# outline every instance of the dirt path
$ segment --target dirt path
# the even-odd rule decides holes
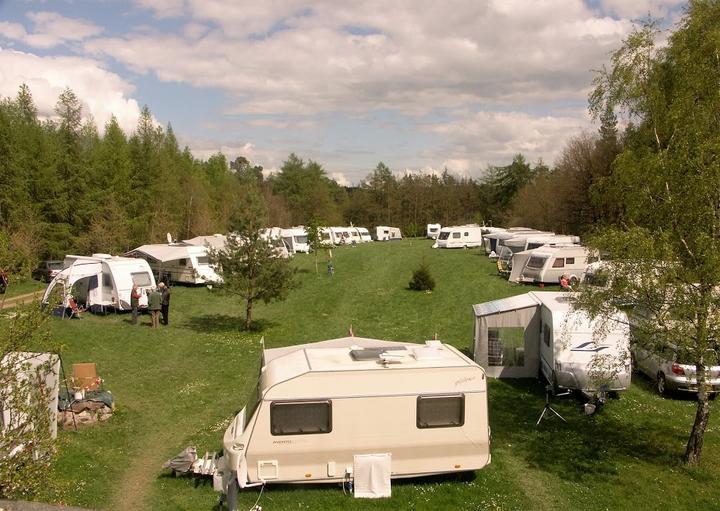
[[[43,292],[41,289],[37,291],[33,292],[6,298],[4,296],[0,297],[0,309],[5,309],[15,307],[16,305],[23,304],[30,302],[37,297]]]

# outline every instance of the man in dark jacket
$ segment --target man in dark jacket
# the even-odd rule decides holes
[[[159,283],[159,288],[162,296],[161,303],[162,323],[167,326],[169,322],[169,312],[170,294],[170,290],[168,286],[163,282]]]
[[[150,312],[151,316],[151,325],[153,328],[157,328],[159,324],[159,318],[161,307],[162,296],[160,292],[153,288],[148,297],[148,308]]]

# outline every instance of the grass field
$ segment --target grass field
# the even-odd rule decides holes
[[[53,320],[54,334],[64,347],[63,356],[67,370],[75,362],[94,361],[117,402],[116,414],[106,424],[60,435],[61,454],[55,469],[55,483],[42,498],[90,508],[116,510],[217,510],[217,497],[209,484],[197,484],[190,478],[175,478],[161,471],[161,464],[188,445],[196,445],[200,451],[220,449],[222,434],[228,421],[244,403],[257,374],[261,335],[271,347],[345,336],[351,323],[356,335],[390,340],[422,342],[437,333],[439,338],[461,348],[469,348],[474,330],[471,304],[531,290],[496,277],[494,264],[477,250],[437,251],[425,239],[342,248],[334,250],[335,277],[328,279],[322,255],[319,275],[314,272],[314,256],[296,256],[299,286],[285,302],[256,306],[257,332],[240,332],[242,305],[235,300],[203,288],[174,287],[169,327],[152,330],[145,315],[142,326],[130,326],[128,315],[86,316],[80,320]],[[579,401],[567,397],[552,404],[569,422],[552,419],[534,425],[544,405],[544,386],[536,380],[491,380],[489,385],[490,417],[493,437],[491,465],[469,478],[441,477],[393,482],[393,498],[379,501],[353,500],[335,486],[267,487],[260,501],[266,511],[298,509],[419,509],[521,509],[544,510],[573,509],[719,509],[720,443],[716,418],[711,418],[701,467],[685,468],[680,461],[695,411],[692,398],[663,399],[653,393],[650,382],[635,374],[632,388],[593,417],[583,416]],[[431,294],[406,290],[412,271],[424,259],[438,284]],[[250,509],[258,496],[258,491],[241,492],[240,509]]]

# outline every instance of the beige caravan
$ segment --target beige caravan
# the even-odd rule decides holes
[[[316,483],[353,481],[356,487],[365,483],[357,469],[358,457],[375,455],[386,460],[387,485],[390,479],[477,470],[490,463],[488,412],[486,379],[484,370],[452,346],[434,340],[423,344],[401,343],[354,337],[281,348],[264,350],[256,398],[237,415],[223,436],[224,452],[214,477],[214,487],[228,494],[229,509],[234,509],[238,489],[268,483]]]

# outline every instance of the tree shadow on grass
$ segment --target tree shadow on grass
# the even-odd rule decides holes
[[[494,381],[489,392],[491,423],[495,444],[526,460],[529,465],[555,474],[559,477],[579,482],[600,477],[614,478],[619,475],[622,466],[630,462],[643,462],[665,467],[680,464],[680,454],[677,449],[678,441],[684,441],[669,424],[646,421],[641,413],[613,411],[606,408],[624,406],[621,401],[612,400],[594,416],[586,416],[581,412],[581,401],[571,396],[552,399],[550,405],[566,419],[566,424],[552,414],[536,425],[545,403],[545,385],[534,379],[517,380],[505,379]]]
[[[277,325],[278,324],[270,320],[262,319],[254,320],[249,329],[245,329],[245,321],[243,317],[234,316],[222,314],[205,314],[191,317],[185,322],[186,326],[192,330],[199,332],[219,333],[228,332],[236,332],[240,331],[247,332],[262,332]]]

